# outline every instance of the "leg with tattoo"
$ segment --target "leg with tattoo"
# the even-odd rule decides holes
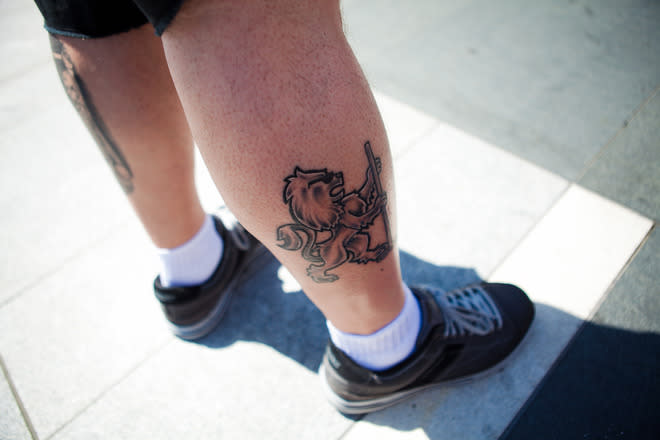
[[[133,190],[133,174],[123,154],[112,138],[103,120],[100,116],[94,104],[83,80],[77,72],[70,55],[58,37],[52,36],[50,38],[52,51],[56,67],[65,90],[72,103],[83,120],[107,161],[124,191],[129,195]]]
[[[85,40],[60,36],[51,36],[54,59],[67,94],[107,160],[156,247],[161,266],[160,274],[155,281],[154,289],[174,332],[183,338],[196,338],[208,333],[220,319],[234,286],[226,275],[240,273],[256,246],[252,239],[243,239],[239,229],[205,213],[200,205],[194,183],[192,138],[165,61],[161,42],[147,25],[137,29],[103,38]],[[198,295],[187,295],[192,290]]]
[[[324,358],[321,376],[330,401],[342,411],[359,413],[383,408],[428,387],[495,367],[518,345],[530,324],[533,308],[523,293],[511,286],[484,285],[449,294],[433,289],[410,289],[402,283],[396,239],[396,208],[391,160],[384,128],[366,81],[343,35],[338,2],[331,0],[309,3],[290,0],[239,2],[189,0],[163,36],[166,55],[192,129],[215,182],[240,221],[285,265],[326,317],[331,339]]]
[[[227,204],[241,223],[287,267],[306,293],[339,330],[360,334],[370,334],[394,319],[402,309],[405,299],[395,235],[396,226],[392,163],[384,127],[369,86],[343,35],[338,1],[326,0],[315,2],[280,1],[231,3],[227,1],[185,1],[180,12],[162,37],[168,63],[195,138],[213,178]]]
[[[204,220],[204,214],[199,203],[194,183],[192,137],[166,65],[161,42],[146,25],[128,32],[103,38],[85,40],[58,35],[51,35],[51,46],[56,67],[67,94],[97,144],[156,246],[163,248],[171,248],[183,244],[199,230]]]
[[[178,335],[195,339],[209,331],[223,313],[233,286],[260,241],[282,262],[326,317],[330,338],[319,374],[329,399],[341,412],[364,413],[388,406],[430,387],[474,376],[496,368],[517,347],[530,326],[535,309],[523,292],[513,286],[484,283],[447,293],[433,287],[409,288],[402,280],[396,236],[396,205],[391,156],[383,123],[366,80],[344,36],[338,0],[254,0],[246,3],[220,0],[187,0],[162,37],[162,47],[139,30],[91,42],[57,39],[53,45],[56,62],[67,91],[108,160],[156,244],[177,252],[177,258],[197,263],[200,243],[220,241],[209,278],[193,287],[168,282],[164,275],[155,280],[156,294]],[[213,178],[227,203],[247,230],[226,227],[220,220],[205,220],[192,186],[191,141],[182,108]],[[137,45],[132,38],[137,35],[143,40]]]

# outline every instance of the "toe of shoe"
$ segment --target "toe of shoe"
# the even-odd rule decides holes
[[[497,304],[505,319],[509,321],[517,330],[518,337],[521,339],[527,332],[531,325],[535,315],[535,306],[523,290],[516,286],[511,284],[497,283],[484,283],[483,286]]]

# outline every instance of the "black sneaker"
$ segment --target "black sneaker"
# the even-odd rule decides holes
[[[222,218],[227,218],[227,228],[219,217],[214,216],[215,227],[223,241],[223,255],[216,270],[206,282],[198,286],[178,287],[166,287],[162,286],[159,275],[154,281],[154,289],[156,297],[160,302],[171,329],[176,336],[189,340],[198,339],[208,334],[217,326],[229,304],[229,300],[243,277],[245,270],[254,259],[265,252],[265,248],[235,220],[231,221],[232,217],[227,210]]]
[[[414,352],[405,360],[388,370],[375,372],[359,366],[330,341],[327,347],[319,373],[324,390],[330,402],[341,412],[348,414],[360,414],[382,409],[408,398],[424,390],[445,384],[471,380],[502,368],[501,362],[518,346],[528,330],[534,317],[534,306],[522,290],[512,285],[481,283],[447,293],[434,288],[411,288],[419,302],[422,315],[422,324]]]

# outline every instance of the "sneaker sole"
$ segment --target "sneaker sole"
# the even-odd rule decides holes
[[[184,326],[177,325],[167,321],[168,326],[171,332],[176,336],[182,339],[189,340],[194,340],[199,339],[207,335],[219,324],[230,304],[231,300],[234,296],[236,289],[240,282],[244,281],[243,276],[251,263],[267,253],[266,249],[262,244],[258,244],[250,255],[246,256],[239,269],[230,283],[226,287],[227,292],[214,307],[206,318],[192,325]]]
[[[482,371],[471,375],[451,380],[427,385],[395,393],[385,396],[368,400],[354,401],[347,400],[336,394],[330,387],[325,378],[325,368],[322,362],[318,375],[320,376],[321,386],[326,397],[330,404],[334,406],[339,412],[349,415],[364,414],[380,410],[409,399],[418,394],[428,390],[460,384],[464,384],[479,380],[504,370],[526,342],[530,333],[529,329],[516,348],[498,363],[488,369]]]

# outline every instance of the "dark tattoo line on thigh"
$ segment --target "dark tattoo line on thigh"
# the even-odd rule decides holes
[[[370,143],[366,141],[364,148],[368,163],[365,182],[360,188],[345,194],[342,172],[331,172],[326,169],[318,170],[304,170],[296,166],[292,174],[284,178],[283,202],[287,204],[294,222],[277,227],[277,235],[278,245],[286,250],[301,251],[303,258],[311,263],[307,269],[307,274],[317,283],[332,282],[340,278],[335,274],[330,272],[347,262],[363,264],[382,261],[388,254],[392,247],[386,208],[387,197],[380,184],[381,161],[373,155]],[[378,217],[382,219],[381,228],[375,228],[374,223]],[[372,241],[379,243],[374,247],[370,246]]]
[[[58,73],[67,94],[74,106],[89,130],[115,175],[126,195],[132,193],[134,189],[133,179],[134,175],[124,156],[112,138],[107,127],[100,116],[82,79],[76,71],[70,56],[59,39],[51,35],[50,39],[52,52]]]

